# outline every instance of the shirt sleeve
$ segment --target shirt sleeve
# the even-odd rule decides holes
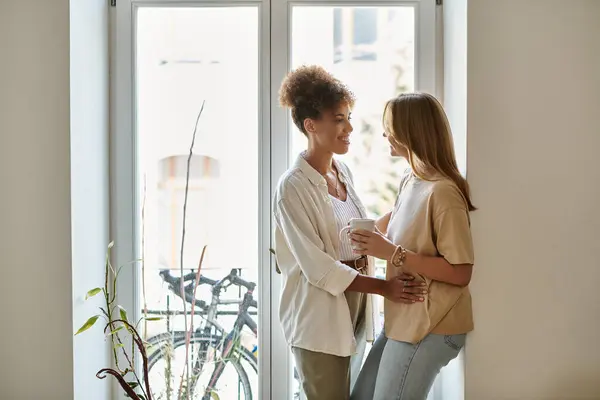
[[[449,263],[454,265],[463,264],[474,264],[474,253],[468,212],[465,208],[449,208],[435,218],[434,223],[434,229],[436,237],[436,246],[439,254],[445,258]]]
[[[335,296],[342,294],[358,275],[357,271],[336,260],[324,251],[324,245],[315,228],[311,222],[299,198],[292,196],[289,198],[280,199],[275,206],[276,222],[281,230],[291,252],[309,283]]]

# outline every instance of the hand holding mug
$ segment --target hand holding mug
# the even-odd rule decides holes
[[[379,258],[385,260],[389,260],[392,256],[396,248],[394,244],[376,229],[371,231],[363,229],[356,229],[351,232],[350,236],[353,248],[355,249],[355,253],[359,255],[367,255]]]
[[[372,231],[375,230],[375,220],[366,218],[354,218],[350,220],[349,224],[340,231],[340,241],[346,235],[350,232],[355,230],[360,229],[368,231]],[[353,250],[361,250],[361,248],[356,246],[352,241]]]

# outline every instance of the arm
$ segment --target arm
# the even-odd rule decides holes
[[[404,264],[406,270],[419,274],[431,279],[459,286],[467,286],[470,282],[472,274],[472,270],[473,264],[451,264],[443,257],[425,256],[407,251],[407,255]]]
[[[450,264],[444,257],[438,256],[426,256],[417,254],[407,250],[407,254],[403,267],[404,271],[420,274],[430,279],[460,286],[465,286],[469,284],[472,272],[472,264]],[[385,237],[377,233],[361,230],[357,230],[352,235],[352,241],[359,247],[365,249],[356,253],[361,254],[367,254],[385,260],[391,260],[397,246],[392,243]]]
[[[358,275],[355,279],[347,289],[348,291],[376,294],[383,296],[385,296],[386,289],[386,285],[387,281],[381,279],[368,276],[364,275]]]
[[[426,282],[414,280],[413,276],[407,274],[403,274],[388,280],[384,280],[364,275],[358,275],[347,289],[348,291],[377,294],[396,302],[409,303],[420,302],[424,301],[423,295],[428,291],[424,286]]]
[[[311,284],[336,296],[344,292],[358,274],[357,271],[334,259],[323,250],[324,245],[308,216],[297,194],[290,190],[288,197],[280,199],[275,205],[275,219],[291,252],[303,273]]]
[[[472,242],[467,211],[461,208],[451,208],[440,214],[434,221],[434,230],[436,234],[436,247],[440,256],[429,256],[417,254],[407,250],[406,258],[404,262],[403,269],[409,272],[420,274],[430,279],[460,286],[465,286],[469,284],[472,275],[473,259]],[[359,247],[365,249],[357,253],[370,255],[390,261],[397,246],[389,241],[386,237],[376,232],[358,230],[351,234],[352,241]]]
[[[440,257],[431,257],[407,252],[405,263],[409,269],[432,279],[460,286],[466,286],[470,283],[474,261],[473,248],[468,211],[462,204],[461,206],[448,208],[436,216],[433,221],[433,229],[435,233],[435,244]]]

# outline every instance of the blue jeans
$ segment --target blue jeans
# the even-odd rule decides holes
[[[364,364],[351,395],[350,400],[425,400],[439,371],[459,354],[465,343],[466,334],[452,335],[445,335],[429,334],[422,341],[415,344],[389,339],[382,333],[375,342]]]

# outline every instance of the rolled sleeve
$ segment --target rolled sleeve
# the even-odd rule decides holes
[[[289,249],[307,280],[313,285],[335,296],[342,294],[358,275],[357,271],[336,260],[324,251],[324,245],[302,204],[299,198],[290,195],[291,198],[282,198],[275,205],[275,218]]]

